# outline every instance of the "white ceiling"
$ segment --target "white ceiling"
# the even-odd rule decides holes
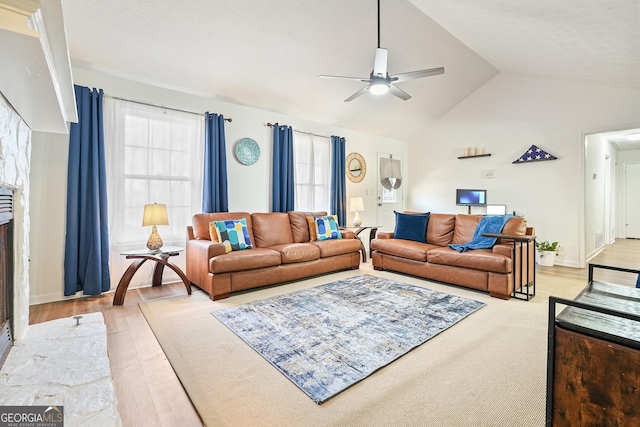
[[[161,86],[348,128],[404,140],[415,140],[426,127],[501,71],[640,90],[640,0],[381,0],[381,46],[389,49],[389,74],[443,66],[446,74],[397,84],[413,97],[406,102],[389,95],[377,97],[368,93],[347,104],[342,101],[364,85],[358,82],[318,79],[318,74],[369,76],[377,43],[376,0],[329,0],[310,2],[283,0],[271,2],[244,0],[63,0],[63,4],[70,54],[74,65]]]

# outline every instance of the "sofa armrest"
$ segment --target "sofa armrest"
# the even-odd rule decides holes
[[[225,254],[226,252],[224,245],[220,243],[207,240],[189,240],[187,243],[187,257],[193,257],[200,258],[208,264],[209,259],[215,256]]]
[[[188,240],[186,244],[186,274],[188,279],[193,283],[201,287],[204,285],[206,278],[209,273],[209,261],[212,257],[225,254],[225,248],[223,244],[206,240]]]
[[[529,250],[533,251],[535,248],[534,244],[535,236],[531,235],[512,235],[500,233],[483,233],[482,236],[487,237],[494,237],[500,240],[492,247],[492,252],[495,253],[511,257],[514,249],[514,241],[529,246]]]
[[[390,239],[394,238],[394,232],[390,232],[378,231],[376,235],[376,239]]]
[[[353,231],[346,230],[342,229],[340,232],[343,239],[354,239],[355,237],[355,235]]]

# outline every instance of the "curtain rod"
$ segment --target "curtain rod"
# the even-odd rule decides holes
[[[107,95],[104,96],[112,99],[125,101],[133,103],[161,108],[170,110],[175,111],[202,116],[204,115],[204,113],[200,113],[169,107],[162,106],[145,102],[138,101]],[[232,122],[232,118],[225,118],[224,121]]]
[[[295,132],[310,135],[327,138],[330,138],[330,136],[323,135],[310,132],[301,131],[294,129],[292,130]],[[275,125],[269,122],[266,125],[269,127],[274,127]]]

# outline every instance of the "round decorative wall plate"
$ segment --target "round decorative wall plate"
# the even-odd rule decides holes
[[[356,183],[361,182],[364,178],[366,174],[366,163],[362,155],[358,153],[354,152],[347,155],[346,162],[347,176],[352,182]]]
[[[260,155],[260,148],[257,142],[250,138],[242,138],[236,142],[234,150],[236,158],[241,164],[246,165],[252,165],[259,159]]]

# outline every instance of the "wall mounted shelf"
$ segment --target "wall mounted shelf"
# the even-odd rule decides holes
[[[467,159],[471,158],[486,157],[491,156],[491,154],[489,153],[487,154],[481,154],[477,155],[463,156],[458,157],[458,159]]]

